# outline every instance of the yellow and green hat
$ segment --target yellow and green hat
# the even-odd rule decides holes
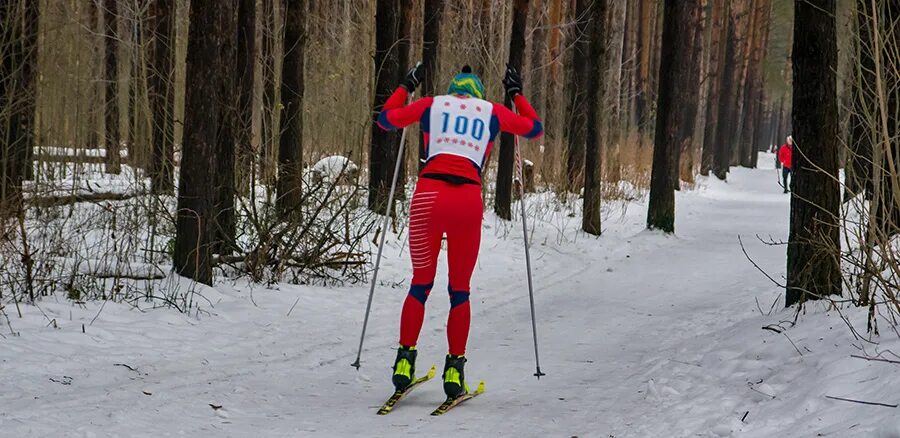
[[[478,76],[471,72],[471,68],[468,66],[464,66],[461,73],[457,74],[452,80],[448,89],[448,94],[462,95],[466,95],[477,98],[483,99],[485,95],[484,85]]]

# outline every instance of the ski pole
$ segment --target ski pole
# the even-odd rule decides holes
[[[358,370],[361,366],[361,355],[367,326],[370,314],[381,259],[386,236],[390,222],[391,212],[393,205],[393,200],[399,175],[400,167],[403,159],[405,143],[408,126],[402,129],[400,144],[398,150],[388,201],[381,234],[379,239],[379,243],[371,285],[359,344],[358,353],[356,359],[351,365]],[[414,95],[414,91],[410,96],[411,99]]]
[[[538,343],[536,323],[534,297],[533,290],[528,232],[527,222],[526,218],[524,181],[523,160],[519,144],[519,136],[514,136],[515,153],[517,164],[517,171],[519,182],[520,201],[526,262],[527,277],[533,337],[535,355],[536,371],[534,376],[538,378],[545,375],[540,369],[538,347]],[[518,113],[513,102],[513,109]]]

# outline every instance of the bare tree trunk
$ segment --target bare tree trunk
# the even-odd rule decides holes
[[[32,166],[28,150],[34,147],[35,79],[37,59],[38,13],[36,2],[8,1],[0,5],[0,93],[0,116],[2,120],[0,127],[0,160],[2,160],[2,190],[0,190],[0,216],[9,217],[20,213],[22,205],[22,181],[27,175],[26,167]]]
[[[24,155],[22,164],[25,180],[34,180],[34,152],[36,119],[38,44],[39,22],[40,12],[39,1],[27,1],[24,5],[23,30],[21,44],[22,55],[21,66],[21,86],[23,90],[23,100],[18,112],[19,124],[21,131],[21,138],[24,143],[23,151]]]
[[[237,247],[235,240],[236,228],[235,198],[236,194],[235,171],[235,153],[238,139],[238,109],[239,99],[235,90],[239,84],[237,71],[234,67],[237,61],[238,9],[239,0],[230,0],[231,5],[221,12],[228,20],[225,24],[228,34],[223,40],[219,58],[222,65],[230,66],[220,73],[222,82],[220,92],[224,104],[220,109],[221,124],[217,140],[217,170],[215,216],[216,235],[213,247],[214,252],[222,255],[229,254]]]
[[[746,13],[748,0],[737,0],[730,3],[733,8],[730,12],[728,31],[724,67],[721,72],[719,112],[717,117],[716,150],[713,169],[715,176],[721,180],[725,180],[729,171],[737,140],[735,136],[739,128],[738,117],[740,76],[744,52],[742,42],[747,26],[741,19]]]
[[[792,164],[793,174],[790,231],[787,254],[787,277],[786,306],[841,293],[842,289],[840,266],[840,194],[838,178],[837,93],[836,77],[837,59],[835,0],[795,0],[793,59],[793,122],[795,143]]]
[[[575,17],[579,17],[574,26],[574,40],[568,61],[567,72],[567,122],[566,175],[567,191],[578,193],[583,176],[585,152],[586,132],[588,122],[587,115],[587,107],[589,99],[587,85],[590,80],[588,73],[590,58],[590,43],[589,39],[590,21],[590,0],[576,0],[575,7]]]
[[[283,218],[298,217],[301,212],[302,198],[303,144],[302,140],[303,124],[304,68],[306,39],[306,13],[304,0],[283,0],[285,13],[285,53],[283,63],[281,91],[282,106],[281,117],[281,126],[278,158],[279,164],[277,188],[277,202],[279,213]]]
[[[754,141],[758,115],[762,97],[762,64],[769,32],[769,13],[772,5],[766,0],[755,0],[755,7],[750,11],[755,17],[753,21],[755,28],[752,39],[748,43],[750,57],[748,63],[744,89],[746,94],[743,116],[743,125],[740,146],[740,163],[742,167],[753,168],[757,151]]]
[[[712,24],[709,68],[706,78],[708,92],[704,138],[700,170],[701,175],[708,176],[710,171],[713,167],[715,154],[718,126],[718,115],[721,109],[719,105],[725,58],[726,41],[728,32],[730,9],[730,2],[714,1],[712,9]]]
[[[653,10],[653,3],[657,0],[638,0],[640,7],[640,23],[639,66],[638,83],[639,87],[635,97],[636,101],[636,115],[639,132],[645,133],[648,129],[650,114],[651,84],[651,75],[652,49],[654,37],[653,26],[654,21]]]
[[[500,146],[498,157],[498,164],[494,211],[501,218],[508,220],[512,218],[511,212],[513,172],[515,164],[515,140],[512,134],[501,133]],[[513,18],[508,65],[521,72],[524,64],[525,46],[525,28],[527,21],[529,5],[529,0],[515,0],[513,7]],[[509,96],[505,96],[505,106],[512,108],[513,103]]]
[[[219,214],[223,209],[221,191],[225,178],[219,175],[230,164],[233,184],[233,164],[219,158],[223,148],[234,147],[233,135],[221,135],[227,124],[233,124],[233,118],[226,115],[234,112],[233,74],[227,73],[233,68],[237,22],[237,1],[222,2],[218,0],[191,0],[186,79],[186,105],[184,125],[184,141],[179,184],[175,250],[173,260],[176,272],[203,284],[212,285],[212,252],[218,229],[215,223]]]
[[[237,189],[244,193],[252,189],[254,168],[254,151],[258,149],[253,144],[256,140],[253,134],[253,108],[255,84],[254,73],[255,69],[257,49],[256,44],[256,0],[239,0],[237,64],[239,71],[238,86],[238,115],[236,160],[238,164],[236,172]]]
[[[609,68],[606,55],[607,50],[606,29],[609,5],[607,0],[594,0],[590,7],[588,28],[589,48],[589,59],[594,60],[587,65],[588,82],[579,85],[586,88],[587,110],[587,123],[585,137],[584,195],[582,228],[586,233],[599,236],[602,232],[600,211],[602,195],[601,189],[602,149],[601,138],[603,130],[603,121],[608,119],[600,115],[601,111],[606,111],[602,104],[605,91],[601,89],[601,81],[604,82],[603,87],[608,88],[612,85],[603,80],[605,68]]]
[[[121,170],[120,147],[121,143],[119,118],[118,95],[119,80],[118,69],[118,47],[119,39],[117,30],[118,26],[118,0],[104,0],[105,46],[105,73],[106,91],[105,95],[106,121],[105,150],[106,156],[106,172],[112,174],[119,174]]]
[[[425,0],[424,8],[423,39],[422,59],[425,67],[425,79],[423,83],[423,94],[432,96],[437,93],[437,87],[436,76],[438,72],[439,65],[439,56],[441,44],[440,37],[444,11],[444,0]],[[424,132],[419,139],[419,168],[423,167],[426,157],[426,148],[424,142]]]
[[[675,211],[675,192],[679,170],[679,157],[683,143],[690,143],[695,125],[696,111],[689,108],[696,108],[698,84],[696,77],[698,70],[695,66],[697,59],[695,47],[700,18],[700,5],[698,0],[666,0],[664,17],[658,107],[659,113],[657,117],[647,227],[669,233],[674,233]]]
[[[412,50],[412,26],[418,16],[416,6],[421,6],[421,2],[414,0],[401,0],[399,35],[397,43],[397,47],[399,51],[399,58],[398,69],[396,75],[397,79],[401,78],[406,72],[410,68],[421,59],[415,59]],[[403,146],[404,152],[404,156],[400,164],[398,179],[398,186],[403,187],[408,179],[407,167],[407,158],[410,154],[411,145],[415,137],[410,131],[405,139],[406,143]],[[394,195],[395,200],[406,200],[406,190],[397,190]]]
[[[369,184],[368,209],[383,214],[393,207],[387,205],[394,166],[401,136],[399,131],[385,131],[377,126],[377,116],[384,103],[396,88],[402,69],[400,62],[400,51],[397,43],[400,39],[401,15],[400,0],[377,0],[376,13],[376,48],[374,62],[376,78],[371,127],[372,132],[369,159]]]
[[[626,2],[614,1],[608,4],[606,29],[604,37],[606,48],[604,59],[605,67],[601,101],[602,105],[600,113],[602,123],[600,143],[606,158],[602,159],[607,170],[606,181],[616,181],[620,179],[619,163],[620,141],[625,131],[623,129],[622,105],[623,63],[625,38]]]
[[[547,20],[545,20],[544,5],[543,0],[535,0],[533,10],[533,31],[531,35],[532,42],[531,59],[529,70],[528,81],[531,85],[531,100],[535,109],[538,114],[544,114],[545,104],[545,89],[548,88],[544,82],[544,73],[547,61],[547,37],[546,32]]]
[[[174,98],[174,32],[175,0],[154,0],[152,14],[154,22],[154,46],[153,67],[151,68],[149,81],[151,105],[153,112],[153,148],[149,167],[151,180],[151,188],[154,193],[174,194],[174,135],[173,130]]]

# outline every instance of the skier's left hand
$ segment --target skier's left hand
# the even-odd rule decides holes
[[[414,93],[417,87],[421,84],[425,77],[425,67],[420,61],[416,66],[410,69],[406,75],[404,83],[402,85],[409,93]]]
[[[510,99],[514,99],[517,94],[521,94],[522,90],[522,80],[520,75],[514,67],[507,65],[505,76],[503,80],[503,84],[507,95]]]

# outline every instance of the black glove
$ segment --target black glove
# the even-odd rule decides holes
[[[522,80],[520,75],[514,67],[507,65],[505,76],[503,80],[503,84],[507,95],[510,99],[514,99],[516,95],[522,93]]]
[[[410,69],[407,73],[404,82],[401,84],[407,91],[411,93],[415,92],[416,88],[421,84],[425,77],[425,67],[420,61],[416,66]]]

